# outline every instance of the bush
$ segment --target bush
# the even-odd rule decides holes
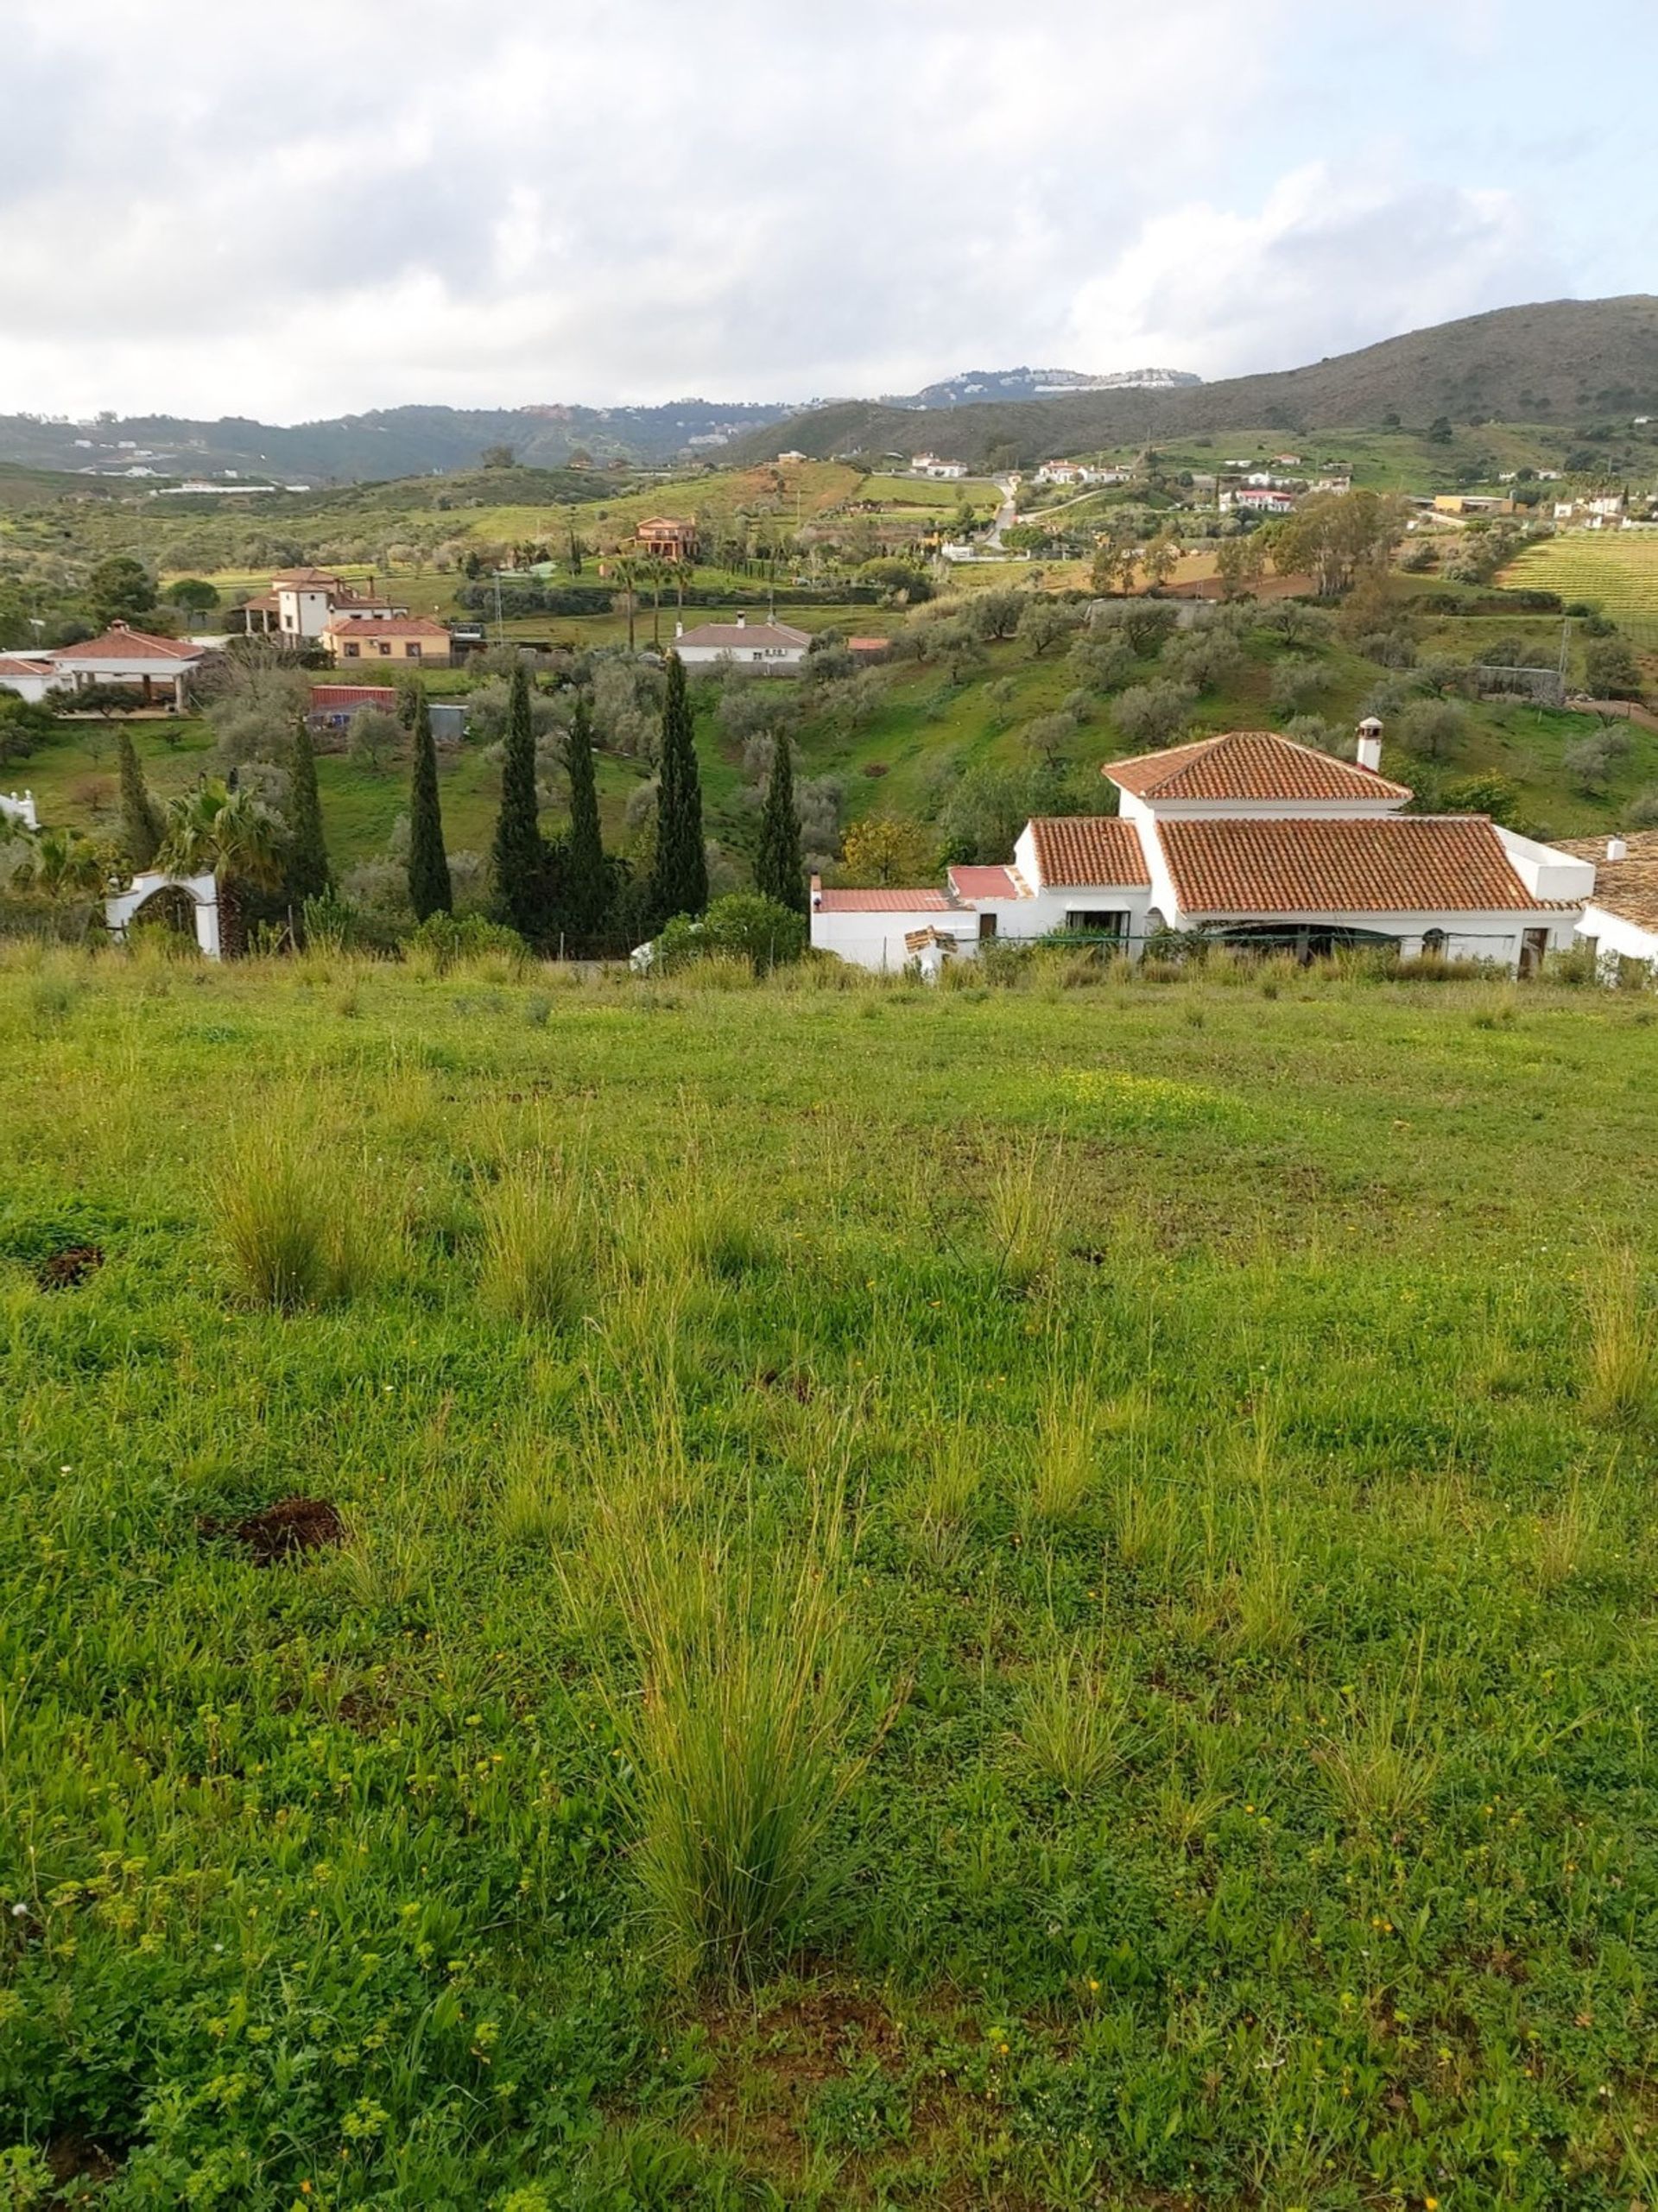
[[[1591,695],[1600,698],[1638,699],[1642,697],[1641,673],[1633,652],[1623,640],[1615,637],[1593,641],[1585,649],[1584,658],[1585,684]]]
[[[495,954],[517,963],[528,958],[528,949],[516,932],[476,913],[461,917],[439,912],[429,916],[411,932],[407,942],[409,950],[429,958],[436,972],[443,975],[459,962]]]
[[[798,960],[805,951],[807,931],[806,917],[757,893],[736,891],[714,901],[700,919],[678,915],[665,926],[657,941],[656,964],[664,972],[711,955],[733,957],[747,960],[756,975]]]

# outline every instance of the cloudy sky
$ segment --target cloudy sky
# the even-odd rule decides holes
[[[500,9],[364,0],[199,11],[146,0],[0,0],[0,411],[235,413],[283,421],[419,401],[480,406],[705,396],[775,400],[908,389],[969,366],[1057,365],[1104,371],[1155,363],[1214,376],[1292,365],[1432,322],[1522,300],[1658,288],[1658,205],[1639,139],[1658,52],[1658,0],[1607,0],[1574,17],[1550,0],[533,0]]]

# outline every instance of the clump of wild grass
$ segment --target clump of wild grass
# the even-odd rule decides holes
[[[482,1245],[478,1278],[479,1296],[486,1308],[498,1315],[533,1325],[555,1324],[575,1317],[592,1276],[591,1245],[584,1209],[570,1183],[538,1164],[512,1168],[488,1189],[481,1202]]]
[[[1540,1516],[1536,1527],[1535,1565],[1539,1579],[1546,1587],[1555,1588],[1583,1573],[1598,1547],[1606,1501],[1605,1491],[1586,1492],[1575,1473],[1565,1495],[1553,1513]]]
[[[1658,1337],[1652,1309],[1642,1299],[1636,1256],[1631,1248],[1601,1242],[1587,1280],[1585,1299],[1590,1329],[1589,1378],[1584,1400],[1592,1418],[1611,1424],[1635,1419],[1650,1401],[1658,1361]]]
[[[1067,1383],[1055,1369],[1047,1377],[1037,1413],[1035,1465],[1030,1501],[1031,1512],[1039,1521],[1058,1524],[1074,1520],[1084,1510],[1094,1488],[1098,1468],[1099,1418],[1091,1377],[1085,1375]]]
[[[1062,1153],[1036,1139],[1025,1149],[1007,1153],[991,1184],[987,1207],[987,1227],[999,1277],[1010,1289],[1025,1293],[1034,1290],[1055,1266],[1062,1243],[1067,1211],[1061,1182]]]
[[[1402,1680],[1377,1693],[1362,1716],[1352,1718],[1340,1734],[1328,1737],[1317,1754],[1320,1771],[1340,1817],[1359,1834],[1373,1837],[1392,1834],[1408,1824],[1423,1807],[1438,1771],[1438,1757],[1422,1741],[1420,1722],[1421,1647],[1419,1644],[1414,1675],[1408,1686]]]
[[[626,1780],[638,1833],[633,1863],[649,1919],[679,1972],[747,1976],[785,1937],[797,1932],[828,1885],[827,1829],[861,1766],[846,1745],[858,1681],[840,1589],[838,1512],[832,1509],[796,1557],[769,1566],[752,1530],[740,1542],[723,1534],[693,1550],[627,1530],[609,1562],[637,1675],[636,1687],[611,1683],[611,1707],[627,1757]]]
[[[1076,1799],[1096,1789],[1124,1762],[1130,1706],[1128,1697],[1085,1652],[1070,1646],[1036,1666],[1020,1690],[1016,1735],[1023,1763],[1032,1773]]]
[[[745,1192],[725,1172],[695,1159],[675,1184],[643,1196],[636,1209],[630,1242],[636,1269],[667,1281],[704,1274],[731,1278],[763,1264],[770,1248],[751,1192]]]
[[[981,1456],[972,1431],[964,1419],[942,1431],[927,1454],[923,1466],[901,1495],[898,1508],[917,1550],[936,1570],[949,1567],[959,1555],[973,1523],[982,1478]]]
[[[325,1155],[293,1117],[284,1117],[237,1147],[218,1198],[218,1228],[244,1292],[253,1304],[289,1311],[348,1296],[361,1286],[369,1272],[360,1215],[339,1185]]]

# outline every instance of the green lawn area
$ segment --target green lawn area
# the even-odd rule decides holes
[[[1162,984],[1060,966],[1009,988],[564,977],[491,963],[446,974],[326,956],[236,966],[10,947],[0,959],[6,1478],[0,1501],[0,2078],[11,2203],[396,2208],[953,2207],[1602,2212],[1650,2201],[1658,1950],[1658,1769],[1651,1741],[1655,1445],[1649,998],[1244,966]],[[301,1287],[285,1308],[257,1294],[275,1233]]]

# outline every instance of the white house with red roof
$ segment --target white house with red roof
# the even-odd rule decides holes
[[[51,692],[66,686],[67,679],[60,673],[53,661],[41,654],[0,654],[0,687],[31,703],[39,703]]]
[[[113,685],[139,688],[147,704],[155,698],[157,686],[171,689],[174,706],[181,712],[187,707],[187,683],[206,657],[206,648],[185,639],[157,636],[136,630],[123,621],[115,621],[98,638],[54,649],[41,657],[49,660],[71,692],[92,686]]]
[[[762,673],[774,673],[800,668],[812,643],[809,632],[774,621],[751,623],[740,613],[732,623],[707,623],[688,629],[676,622],[674,649],[687,667],[726,661]]]
[[[1547,951],[1568,948],[1596,876],[1589,860],[1511,833],[1483,816],[1406,815],[1410,789],[1380,775],[1381,724],[1369,720],[1358,730],[1357,762],[1345,762],[1266,731],[1232,732],[1104,766],[1120,798],[1117,815],[1033,819],[1020,835],[1009,866],[952,869],[946,891],[812,888],[811,943],[870,967],[903,967],[902,939],[924,920],[952,934],[965,952],[993,936],[1026,941],[1063,933],[1117,941],[1130,953],[1170,932],[1288,950],[1304,958],[1357,944],[1535,970]]]

